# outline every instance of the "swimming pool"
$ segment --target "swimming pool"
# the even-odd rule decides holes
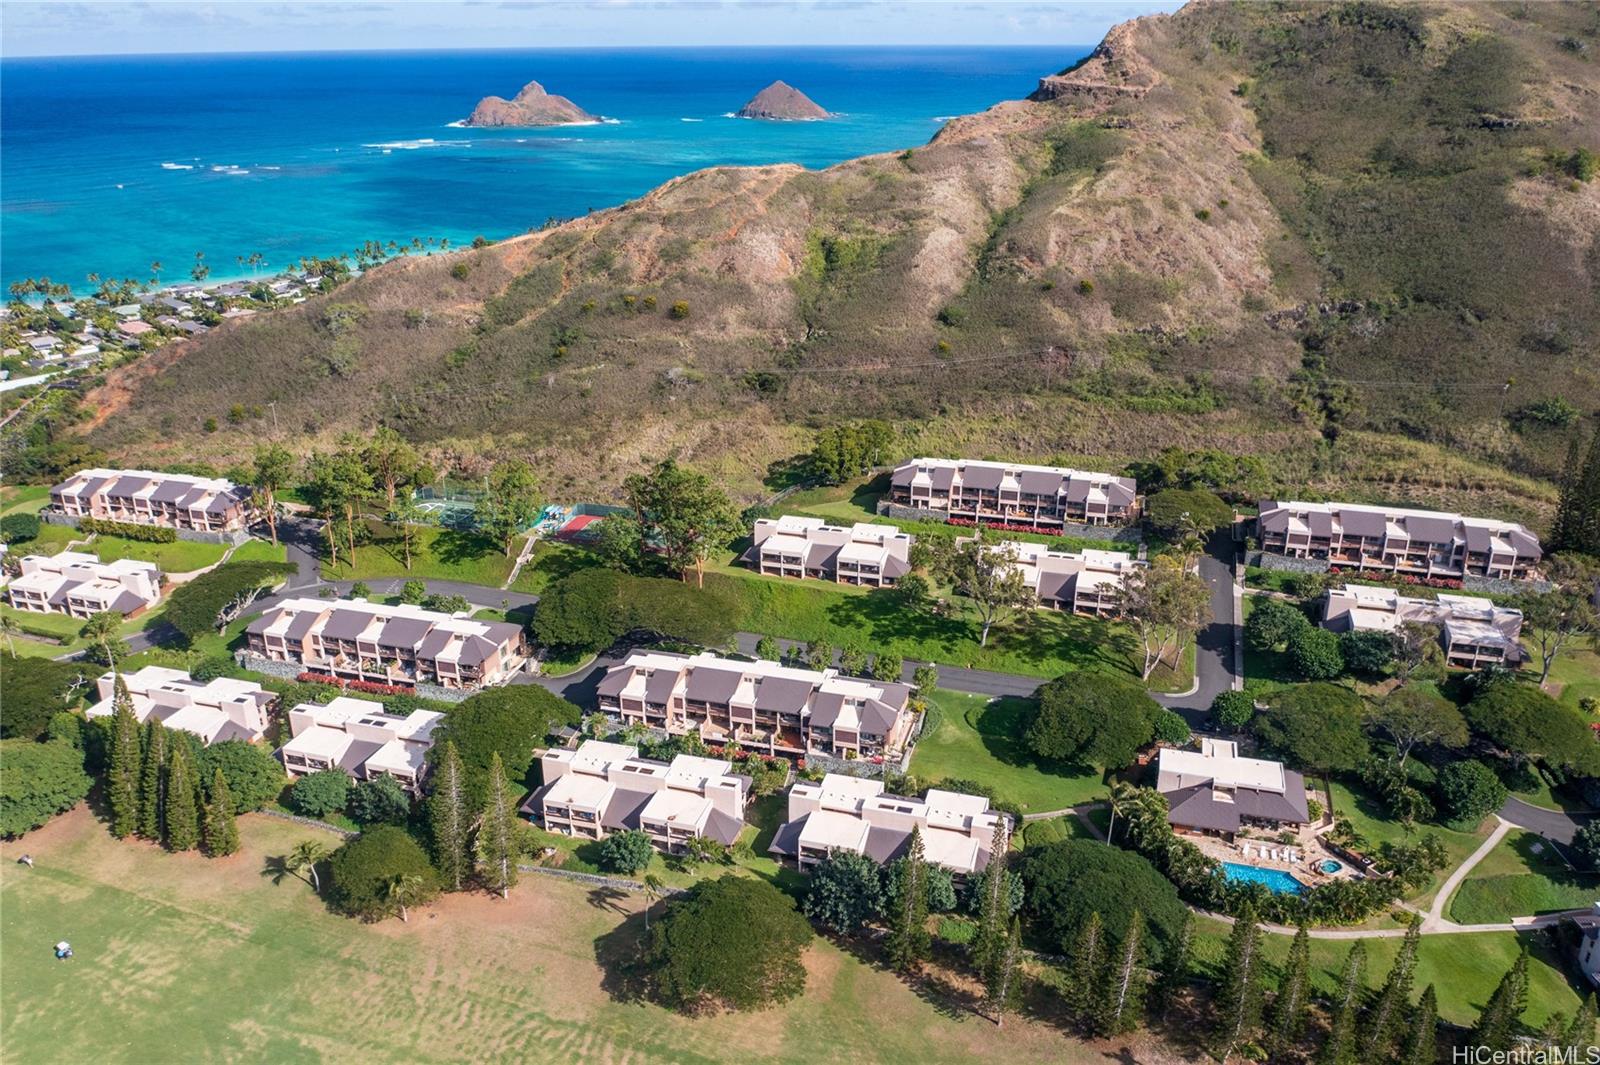
[[[1343,870],[1343,864],[1337,860],[1331,859],[1323,860],[1319,865],[1320,871],[1326,874],[1333,874]]]
[[[1262,883],[1273,893],[1294,894],[1302,894],[1306,886],[1287,872],[1229,862],[1221,862],[1225,878],[1235,881]]]

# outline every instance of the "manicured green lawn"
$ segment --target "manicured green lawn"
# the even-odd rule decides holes
[[[1461,885],[1449,904],[1449,918],[1461,924],[1502,922],[1515,917],[1590,907],[1600,894],[1600,874],[1574,872],[1549,842],[1530,832],[1516,831],[1508,834]]]
[[[253,539],[238,546],[230,557],[230,562],[258,561],[287,562],[287,548],[281,543],[275,546],[269,540]]]
[[[1276,690],[1301,680],[1292,670],[1286,653],[1278,651],[1258,651],[1245,641],[1244,648],[1244,659],[1245,689],[1258,697],[1263,697]],[[1243,612],[1241,622],[1247,621],[1258,603],[1264,601],[1259,597],[1246,595],[1242,599]]]
[[[893,650],[911,659],[1050,678],[1071,670],[1098,670],[1137,680],[1141,657],[1136,637],[1126,625],[1049,610],[1028,610],[991,630],[987,648],[979,644],[980,626],[967,609],[953,602],[942,615],[929,609],[905,610],[888,590],[872,591],[813,580],[802,581],[761,575],[730,566],[718,566],[706,575],[706,586],[728,592],[740,605],[740,629],[800,641],[826,640],[838,647],[854,644],[870,652]],[[1149,686],[1156,691],[1186,690],[1192,682],[1193,647],[1186,651],[1183,671],[1177,675],[1165,666],[1152,675]]]
[[[416,526],[412,543],[412,568],[406,570],[403,541],[399,533],[382,523],[373,522],[369,524],[370,542],[357,546],[354,566],[350,563],[341,547],[339,566],[324,564],[322,570],[325,579],[336,580],[390,578],[451,580],[493,587],[500,587],[509,576],[516,557],[507,557],[497,544],[478,533],[431,526]]]
[[[179,540],[168,543],[153,543],[106,535],[96,535],[91,548],[103,562],[130,559],[153,562],[160,568],[163,574],[186,573],[205,568],[220,561],[227,549],[222,545]]]
[[[1577,709],[1581,699],[1587,697],[1600,698],[1600,652],[1581,646],[1568,649],[1552,663],[1550,681],[1561,684],[1560,702]]]
[[[12,551],[16,556],[31,555],[55,555],[65,549],[68,543],[81,537],[77,530],[67,526],[43,524],[35,538],[13,546]]]
[[[1022,735],[1028,701],[1017,699],[990,700],[985,696],[939,690],[934,696],[938,721],[918,741],[909,771],[925,784],[944,778],[971,780],[994,787],[997,797],[1017,803],[1025,813],[1062,809],[1104,796],[1103,774],[1097,769],[1053,764],[1039,760],[1027,750]]]
[[[22,512],[34,513],[40,510],[49,502],[49,485],[7,485],[0,488],[0,516]]]
[[[1415,979],[1416,995],[1430,983],[1435,985],[1441,1018],[1457,1025],[1472,1024],[1505,972],[1513,965],[1524,942],[1531,950],[1529,1006],[1523,1020],[1536,1030],[1552,1013],[1563,1012],[1570,1018],[1579,1000],[1559,959],[1550,951],[1542,934],[1521,938],[1513,932],[1423,936]],[[1313,982],[1320,995],[1331,996],[1352,943],[1348,940],[1311,939]],[[1202,972],[1215,973],[1220,965],[1229,928],[1216,920],[1199,919],[1196,926],[1196,959]],[[1395,938],[1366,938],[1367,959],[1366,984],[1374,989],[1382,985],[1402,940]],[[1268,958],[1280,968],[1286,958],[1290,939],[1288,935],[1268,935]],[[1275,984],[1276,972],[1268,980]]]
[[[541,541],[536,546],[533,555],[523,567],[511,588],[515,591],[538,595],[543,593],[552,582],[580,570],[601,564],[599,558],[592,552],[577,546],[549,541]]]
[[[259,816],[241,818],[242,852],[225,860],[166,854],[145,843],[115,841],[82,809],[18,841],[0,843],[0,911],[5,963],[0,969],[0,1035],[8,1061],[130,1063],[184,1060],[292,1063],[504,1061],[799,1065],[871,1061],[885,1065],[959,1065],[978,1060],[1005,1065],[1101,1062],[1102,1051],[1076,1042],[1051,1023],[1016,1014],[999,1030],[939,982],[913,985],[818,936],[806,955],[806,992],[790,1002],[760,1013],[687,1017],[609,993],[605,966],[636,958],[642,936],[641,897],[528,873],[505,900],[471,892],[414,909],[410,921],[367,924],[334,915],[303,880],[265,875],[268,859],[285,855],[306,838],[337,846],[332,834]],[[50,946],[65,937],[76,951],[71,962],[55,961]],[[33,869],[15,864],[25,849],[37,858]],[[1155,1060],[1133,1036],[1138,1060]]]
[[[1488,820],[1473,833],[1459,832],[1434,824],[1418,824],[1408,833],[1402,824],[1389,819],[1383,808],[1355,783],[1335,778],[1332,787],[1335,816],[1349,820],[1356,831],[1367,839],[1374,850],[1382,843],[1399,843],[1414,842],[1427,833],[1438,838],[1449,854],[1449,863],[1419,894],[1410,897],[1414,902],[1430,901],[1444,881],[1487,837],[1492,829],[1492,819]],[[1321,779],[1307,782],[1321,790]]]

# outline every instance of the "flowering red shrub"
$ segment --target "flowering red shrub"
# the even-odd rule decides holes
[[[369,694],[390,695],[404,695],[413,693],[413,687],[357,680],[346,680],[333,676],[306,671],[297,675],[297,681],[305,683],[318,683],[340,688],[342,690],[356,691]]]
[[[1029,524],[984,521],[980,523],[971,519],[957,518],[947,518],[947,524],[963,527],[975,527],[980,524],[986,529],[1001,531],[1006,531],[1030,533],[1038,533],[1044,530],[1037,526]]]
[[[1423,587],[1448,590],[1460,590],[1463,586],[1461,579],[1438,577],[1421,577],[1410,574],[1389,574],[1330,566],[1327,572],[1330,576],[1349,576],[1365,583],[1391,587],[1400,586]]]

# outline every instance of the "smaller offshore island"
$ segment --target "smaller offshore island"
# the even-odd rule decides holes
[[[831,117],[830,113],[822,108],[803,93],[781,80],[777,80],[763,89],[735,113],[735,117],[764,120],[819,120]]]
[[[536,81],[529,81],[511,101],[495,95],[482,98],[462,125],[469,127],[528,127],[594,123],[600,121],[599,116],[590,114],[566,97],[550,94]]]

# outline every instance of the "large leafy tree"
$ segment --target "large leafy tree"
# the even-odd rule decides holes
[[[1269,651],[1285,645],[1295,633],[1310,627],[1311,623],[1300,608],[1286,601],[1274,599],[1255,599],[1244,627],[1244,637],[1251,647],[1261,651]]]
[[[390,513],[396,511],[397,499],[402,489],[407,489],[423,480],[423,475],[429,472],[416,449],[397,432],[389,427],[379,426],[363,449],[363,455],[377,486],[382,489],[384,500]]]
[[[543,501],[536,476],[531,466],[520,460],[507,460],[496,465],[490,475],[487,495],[478,507],[475,516],[479,527],[499,544],[509,557],[517,534],[536,519]]]
[[[611,646],[627,631],[631,623],[630,614],[621,594],[625,582],[617,572],[600,569],[586,569],[552,582],[536,605],[532,625],[533,634],[543,646],[595,651]]]
[[[255,451],[252,475],[255,491],[255,506],[267,520],[272,543],[278,544],[277,520],[277,493],[289,483],[294,474],[295,462],[291,452],[277,444],[267,444],[259,447]]]
[[[280,583],[295,570],[292,564],[261,561],[230,562],[179,586],[170,595],[164,617],[187,643],[215,633],[242,616],[251,604],[273,585]]]
[[[1427,688],[1403,687],[1395,690],[1378,702],[1370,711],[1369,723],[1393,742],[1398,761],[1403,765],[1415,747],[1433,745],[1456,749],[1465,746],[1469,738],[1466,720],[1457,706]]]
[[[481,808],[486,795],[486,786],[494,757],[498,755],[509,778],[520,782],[526,777],[536,748],[542,745],[550,731],[561,725],[576,726],[582,717],[579,708],[538,685],[517,685],[483,690],[467,698],[448,714],[435,735],[436,743],[429,757],[442,755],[446,740],[458,752],[465,770],[465,786],[469,809]]]
[[[755,1010],[794,998],[804,990],[805,970],[801,956],[813,937],[812,929],[787,895],[762,879],[726,876],[703,882],[667,903],[661,918],[654,924],[642,964],[651,988],[664,1004],[687,1013],[701,1013],[718,1009]]]
[[[299,813],[309,817],[318,818],[345,808],[350,791],[350,779],[341,769],[331,768],[300,776],[289,789],[289,803]]]
[[[227,780],[235,813],[254,811],[277,798],[287,782],[282,766],[265,747],[238,740],[232,740],[213,744],[203,749],[199,756],[199,780],[208,780],[219,769]]]
[[[627,875],[633,875],[646,868],[654,857],[655,852],[647,835],[640,830],[627,830],[613,833],[601,842],[598,855],[600,866],[607,871]]]
[[[1593,585],[1587,592],[1560,588],[1541,594],[1529,594],[1518,598],[1517,605],[1523,614],[1523,633],[1536,648],[1540,669],[1539,684],[1545,683],[1556,657],[1574,641],[1600,634],[1600,615],[1590,597]]]
[[[647,474],[631,475],[624,483],[625,494],[647,542],[658,548],[686,582],[693,571],[697,586],[703,586],[704,566],[709,556],[740,534],[743,528],[738,511],[728,496],[705,475],[680,466],[668,458]]]
[[[1023,850],[1020,862],[1025,891],[1022,916],[1033,938],[1040,943],[1071,947],[1092,913],[1100,915],[1110,942],[1119,946],[1136,910],[1141,916],[1146,949],[1155,957],[1172,943],[1184,921],[1185,910],[1175,888],[1148,860],[1135,853],[1088,840],[1069,839]]]
[[[828,484],[839,484],[885,461],[887,450],[893,440],[893,430],[882,421],[869,420],[861,422],[824,428],[818,432],[807,462],[808,471],[818,480]]]
[[[1153,739],[1159,706],[1142,687],[1106,674],[1092,673],[1068,673],[1041,686],[1035,696],[1033,713],[1024,736],[1030,750],[1041,758],[1120,769],[1132,762],[1139,750]]]
[[[53,715],[76,704],[89,683],[89,674],[83,664],[7,654],[0,657],[0,717],[0,738],[36,738],[44,733]]]
[[[1473,730],[1519,761],[1536,761],[1591,776],[1600,766],[1600,754],[1587,723],[1578,712],[1556,701],[1536,687],[1505,678],[1484,685],[1465,708],[1466,717]]]
[[[13,837],[43,825],[53,816],[74,806],[87,795],[93,781],[84,770],[83,752],[69,742],[58,740],[42,743],[21,739],[0,741],[0,763],[5,768],[0,774],[0,836]]]
[[[362,453],[362,444],[359,439],[345,437],[337,450],[330,452],[313,452],[306,461],[302,491],[324,521],[329,548],[329,562],[338,565],[339,536],[338,521],[343,518],[345,544],[353,562],[356,539],[356,519],[374,492],[373,478]]]
[[[877,864],[865,856],[842,850],[834,852],[813,868],[810,883],[803,905],[805,914],[833,931],[843,934],[853,934],[882,915],[885,899],[882,871]]]
[[[1210,620],[1210,589],[1203,579],[1172,555],[1160,555],[1147,567],[1134,570],[1126,576],[1119,592],[1119,609],[1139,635],[1143,654],[1142,678],[1147,679],[1164,660],[1176,668],[1188,640]]]
[[[1216,530],[1232,523],[1234,515],[1234,509],[1213,493],[1202,488],[1168,488],[1150,495],[1146,502],[1145,517],[1150,526],[1166,540],[1175,541],[1191,535],[1204,539]]]
[[[1452,820],[1458,823],[1476,826],[1483,818],[1503,805],[1507,797],[1507,789],[1496,773],[1488,766],[1476,759],[1452,761],[1438,773],[1438,789],[1446,810]]]
[[[329,895],[335,906],[345,913],[370,920],[378,919],[395,912],[402,905],[409,906],[424,902],[439,891],[439,876],[423,850],[407,832],[396,826],[380,825],[369,828],[334,852],[329,862]],[[392,885],[404,885],[403,903]]]
[[[960,543],[944,560],[945,574],[957,595],[966,600],[980,621],[980,646],[985,646],[992,627],[1005,622],[1017,613],[1035,606],[1036,600],[1018,563],[1017,550],[1011,546],[986,544],[980,529],[977,535]]]
[[[1252,722],[1253,731],[1265,745],[1298,766],[1315,771],[1341,771],[1355,769],[1368,754],[1369,746],[1362,727],[1364,704],[1359,695],[1346,688],[1326,683],[1312,683],[1284,689],[1270,697],[1266,710],[1256,715]]]
[[[411,798],[403,786],[391,775],[383,773],[372,779],[357,783],[350,791],[345,810],[348,816],[363,824],[386,823],[402,823],[408,818],[411,808]]]

